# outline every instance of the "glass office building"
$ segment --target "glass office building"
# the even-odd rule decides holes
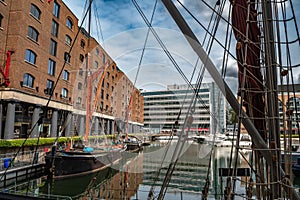
[[[224,97],[215,83],[202,83],[200,88],[197,90],[194,84],[192,88],[187,85],[168,85],[166,90],[154,91],[142,91],[142,95],[144,96],[144,128],[153,133],[157,133],[166,131],[170,131],[173,129],[181,129],[185,119],[190,114],[193,118],[193,122],[191,128],[192,131],[196,133],[212,133],[216,132],[221,133],[226,129],[226,102]],[[196,101],[191,101],[196,97]],[[175,126],[178,121],[179,126]]]

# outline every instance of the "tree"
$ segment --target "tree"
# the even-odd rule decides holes
[[[232,124],[236,124],[238,120],[237,119],[237,115],[232,108],[230,108],[229,113],[229,123]]]

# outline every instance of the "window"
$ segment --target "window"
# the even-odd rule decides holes
[[[46,94],[50,95],[54,86],[54,81],[48,79],[46,83],[46,87],[45,94]]]
[[[55,74],[56,62],[50,59],[49,58],[48,65],[48,74],[52,76],[56,75]]]
[[[82,88],[82,83],[79,82],[78,85],[78,89],[81,90]]]
[[[3,16],[0,12],[0,27],[2,27],[2,22]]]
[[[73,23],[71,19],[69,18],[67,18],[66,22],[66,26],[70,29],[74,28],[73,27]]]
[[[58,25],[59,27],[58,23],[54,20],[52,20],[51,34],[56,37],[58,36]]]
[[[32,51],[28,49],[26,51],[26,55],[25,60],[30,63],[35,65],[36,63],[36,54]]]
[[[79,104],[81,104],[82,100],[81,96],[80,98],[79,96],[76,103]]]
[[[81,67],[79,70],[79,75],[82,76],[83,74],[83,69]]]
[[[84,55],[80,54],[80,57],[79,58],[82,63],[84,60]]]
[[[57,44],[57,42],[52,39],[50,41],[50,54],[54,56],[56,56]]]
[[[70,36],[68,35],[66,35],[65,42],[67,45],[71,46],[72,40]]]
[[[105,98],[104,97],[104,90],[102,88],[101,93],[101,99]]]
[[[29,26],[28,29],[28,37],[35,41],[36,43],[38,40],[38,36],[39,34],[37,30],[31,26]]]
[[[64,53],[64,58],[65,62],[70,63],[70,59],[71,57],[69,53],[67,52]]]
[[[59,18],[60,10],[60,5],[55,1],[54,0],[53,14],[55,17]]]
[[[54,85],[54,81],[48,79],[46,83],[46,88],[52,89]]]
[[[23,82],[22,86],[30,87],[33,88],[34,82],[34,77],[31,75],[27,73],[26,72],[23,76]]]
[[[97,47],[95,53],[98,57],[99,53],[99,49]]]
[[[105,54],[102,54],[102,64],[105,64]]]
[[[94,67],[97,68],[98,68],[98,62],[96,60],[94,63]]]
[[[63,79],[68,81],[69,79],[69,72],[65,70],[63,72]]]
[[[81,40],[80,45],[82,48],[85,48],[85,44],[84,40]]]
[[[40,10],[36,5],[32,4],[31,5],[30,10],[30,14],[37,19],[40,20],[41,11]]]
[[[62,88],[61,98],[62,97],[63,98],[67,98],[68,96],[68,90],[66,88]]]

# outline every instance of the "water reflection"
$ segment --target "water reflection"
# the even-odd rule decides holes
[[[48,182],[39,183],[39,187],[34,190],[35,194],[68,196],[75,199],[147,199],[149,191],[152,187],[156,198],[159,193],[174,151],[176,143],[172,143],[169,147],[162,143],[154,143],[149,146],[144,148],[143,152],[135,153],[127,153],[119,164],[90,175],[70,179],[56,180]],[[211,153],[211,146],[206,144],[191,143],[187,143],[179,157],[164,199],[188,199],[200,199],[206,182],[209,181],[209,199],[223,199],[223,192],[226,185],[226,177],[219,177],[218,170],[221,167],[228,167],[231,161],[230,156],[231,152],[230,148],[217,148]],[[250,180],[245,177],[238,177],[236,193],[239,194],[235,199],[239,199],[239,195],[246,194],[244,183]],[[239,157],[238,162],[238,167],[248,167],[247,161]],[[251,153],[246,151],[242,153],[245,158],[249,160]],[[300,180],[297,179],[300,185]]]
[[[150,189],[154,187],[154,195],[158,195],[174,151],[176,143],[173,143],[169,148],[161,143],[155,143],[140,153],[132,155],[127,155],[131,158],[124,159],[120,164],[116,174],[111,174],[111,177],[105,179],[97,185],[90,187],[80,195],[74,198],[81,199],[89,198],[96,199],[147,199]],[[209,199],[220,199],[225,178],[219,178],[217,173],[219,167],[226,167],[229,161],[230,148],[216,149],[212,155],[212,159],[210,159],[211,146],[204,144],[188,143],[183,149],[168,187],[167,193],[164,199],[199,199],[202,195],[202,190],[206,182],[207,178],[210,184],[209,191]],[[242,166],[243,162],[239,162],[238,166]],[[242,187],[242,184],[238,184],[238,187]],[[162,163],[162,158],[166,161]],[[161,169],[159,174],[157,173]],[[208,170],[210,165],[210,170]]]

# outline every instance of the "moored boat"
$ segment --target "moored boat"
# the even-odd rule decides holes
[[[100,170],[110,166],[118,162],[122,157],[123,152],[127,149],[122,146],[118,145],[119,146],[114,146],[99,148],[91,149],[93,148],[85,148],[81,150],[78,149],[74,150],[56,150],[54,146],[51,151],[46,153],[45,160],[46,164],[45,165],[45,171],[47,175],[53,178],[64,178],[84,175],[96,172]]]
[[[123,144],[126,145],[126,151],[133,152],[137,152],[143,149],[143,144],[141,140],[136,137],[132,136],[127,136],[126,138],[126,135],[123,139]]]

